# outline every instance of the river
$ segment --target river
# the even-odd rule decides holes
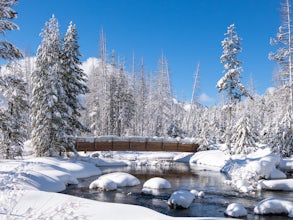
[[[99,177],[95,176],[89,178],[81,179],[79,184],[68,186],[63,193],[89,199],[100,201],[139,205],[152,209],[170,216],[213,217],[225,217],[224,212],[227,206],[232,203],[240,203],[247,209],[248,213],[247,219],[265,220],[288,219],[286,216],[259,216],[253,214],[253,209],[258,202],[266,198],[272,197],[276,197],[289,200],[293,198],[293,193],[283,192],[273,192],[265,191],[247,195],[237,192],[224,182],[228,178],[223,174],[217,171],[207,170],[200,166],[194,165],[190,168],[189,164],[181,163],[164,163],[163,165],[157,166],[141,166],[119,167],[107,167],[101,168],[103,174],[118,171],[130,173],[140,180],[142,184],[132,187],[128,187],[120,188],[115,191],[111,191],[89,190],[89,184]],[[205,192],[204,198],[197,198],[188,209],[175,210],[168,207],[167,200],[173,192],[180,189],[194,189]],[[160,190],[157,196],[149,195],[142,195],[141,193],[143,182],[153,177],[161,177],[167,179],[172,185],[172,189]]]

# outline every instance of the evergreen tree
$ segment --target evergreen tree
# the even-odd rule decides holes
[[[220,79],[216,85],[220,92],[226,91],[226,100],[227,98],[225,109],[227,109],[228,115],[228,124],[226,128],[226,142],[229,148],[232,130],[231,132],[232,126],[232,112],[234,107],[236,103],[240,101],[243,95],[250,96],[248,92],[245,88],[240,82],[242,69],[241,64],[237,57],[238,53],[242,50],[240,42],[241,40],[238,36],[235,30],[235,25],[233,24],[228,27],[228,28],[225,34],[226,38],[222,41],[223,53],[221,57],[221,62],[224,66],[224,76]]]
[[[292,120],[292,116],[288,111],[283,117],[279,124],[278,125],[276,134],[273,139],[271,145],[272,149],[277,153],[278,153],[284,157],[288,157],[292,156],[293,153],[293,149],[292,145],[293,141],[293,133]]]
[[[17,17],[17,12],[10,7],[10,6],[14,6],[16,5],[18,1],[16,0],[0,0],[0,12],[1,10],[0,17],[0,33],[4,35],[5,35],[7,30],[9,31],[19,29],[19,27],[14,23],[11,20]],[[21,58],[22,54],[18,48],[17,48],[11,43],[5,40],[0,40],[0,58],[7,60],[11,60],[15,58]]]
[[[66,99],[65,100],[68,107],[68,119],[65,130],[67,137],[67,146],[69,150],[74,148],[75,138],[80,132],[89,131],[85,126],[83,126],[79,120],[80,115],[81,117],[80,111],[85,110],[81,103],[79,99],[81,95],[84,95],[89,92],[89,90],[86,84],[86,76],[83,71],[80,67],[81,63],[79,59],[80,55],[78,41],[77,43],[78,36],[76,27],[71,21],[65,36],[63,44],[61,59],[62,71],[62,75],[61,77]]]
[[[54,16],[46,23],[41,35],[43,39],[39,47],[38,48],[36,62],[36,69],[33,73],[32,80],[33,91],[32,92],[32,107],[31,111],[32,131],[32,142],[36,156],[55,156],[66,151],[67,141],[66,128],[68,128],[68,123],[69,116],[68,112],[73,111],[67,104],[66,94],[63,88],[62,75],[62,70],[60,62],[61,48],[59,29],[59,26],[57,20]]]
[[[19,90],[22,86],[22,82],[16,79],[0,77],[0,85],[1,89],[0,98],[1,102],[0,113],[0,118],[1,120],[0,127],[1,156],[4,158],[13,158],[16,154],[21,155],[22,149],[22,140],[18,134],[16,134],[16,129],[22,130],[21,125],[22,121],[16,122],[16,119],[22,120],[18,116],[23,113],[19,109],[15,109],[14,105],[15,106],[21,105],[20,101],[22,96],[18,98],[10,93],[12,84],[16,87],[15,92]],[[16,30],[20,28],[14,23],[11,20],[17,17],[17,12],[10,7],[15,6],[18,1],[16,0],[0,0],[0,34],[5,35],[7,31]],[[4,39],[5,40],[0,40],[0,59],[11,60],[21,58],[22,54],[18,48],[17,48],[11,43]],[[23,111],[27,110],[24,107]],[[12,118],[15,116],[17,118]]]
[[[257,134],[258,133],[254,132],[252,124],[250,123],[250,119],[248,115],[245,115],[239,119],[235,126],[234,132],[231,138],[234,148],[232,151],[233,154],[238,154],[242,153],[244,154],[248,154],[255,151],[257,149],[256,142],[257,138]]]
[[[0,111],[1,124],[0,122],[0,130],[2,134],[2,137],[0,141],[0,154],[2,158],[8,159],[12,159],[18,156],[22,156],[23,146],[24,141],[27,136],[28,114],[28,95],[26,89],[26,83],[20,78],[14,75],[8,75],[3,77],[5,83],[1,85],[1,91],[8,101],[6,110],[2,109]]]

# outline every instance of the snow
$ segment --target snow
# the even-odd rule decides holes
[[[117,189],[118,187],[122,187],[139,185],[141,183],[140,182],[137,178],[130,174],[122,172],[113,172],[115,173],[111,173],[100,176],[99,178],[91,183],[89,187],[90,189],[97,188],[101,188],[107,191]]]
[[[192,189],[191,191],[190,189],[190,193],[192,193],[195,197],[202,198],[206,195],[205,194],[203,191],[197,191],[196,189]]]
[[[100,178],[94,181],[89,185],[89,189],[93,189],[97,188],[107,191],[116,190],[118,188],[117,183],[111,180],[112,179],[104,178]]]
[[[0,94],[0,110],[5,111],[8,109],[8,102],[7,98],[4,97],[3,94]]]
[[[141,192],[144,194],[149,195],[160,195],[160,190],[164,189],[168,189],[171,188],[171,185],[169,181],[163,178],[159,177],[154,177],[148,180],[143,184],[143,188]]]
[[[219,150],[212,150],[210,151],[201,151],[196,153],[192,156],[190,160],[190,164],[206,165],[216,170],[221,170],[221,169],[227,162],[230,158],[230,156],[226,154]]]
[[[34,159],[14,161],[1,161],[0,174],[2,180],[1,182],[1,186],[6,184],[3,180],[7,179],[8,184],[12,184],[11,180],[15,180],[14,187],[17,189],[25,190],[23,189],[38,190],[52,192],[60,192],[66,189],[67,184],[78,184],[78,178],[83,178],[95,175],[100,175],[101,173],[100,169],[91,164],[80,161],[73,161],[57,158],[34,158]]]
[[[289,172],[292,172],[293,170],[293,157],[289,157],[291,158],[283,158],[280,162],[279,166],[281,170]]]
[[[171,185],[169,181],[163,178],[159,177],[156,177],[152,178],[148,180],[144,183],[143,188],[160,189],[164,189],[171,188]]]
[[[231,180],[225,181],[234,187],[241,192],[245,193],[249,193],[257,190],[265,186],[258,184],[258,181],[264,179],[272,181],[271,180],[275,179],[274,184],[271,189],[278,186],[279,190],[282,188],[285,190],[291,186],[279,184],[277,182],[281,183],[287,176],[281,171],[279,166],[282,162],[280,156],[272,153],[268,148],[261,148],[261,146],[257,152],[246,155],[237,155],[233,157],[224,166],[221,171],[225,173],[230,176]]]
[[[258,185],[259,189],[270,190],[287,191],[293,191],[293,179],[280,179],[276,180],[261,180]]]
[[[122,141],[142,142],[170,142],[175,143],[188,144],[197,143],[197,142],[196,138],[187,138],[189,137],[183,138],[178,137],[174,138],[168,137],[167,138],[161,137],[155,137],[157,136],[151,137],[129,136],[121,136],[123,137],[112,135],[107,135],[109,136],[88,137],[81,137],[77,139],[80,142],[93,142],[97,141],[98,142],[103,142]]]
[[[233,204],[230,204],[227,208],[225,212],[226,215],[237,218],[239,217],[243,217],[247,215],[247,211],[241,204],[235,203],[231,203]]]
[[[168,198],[168,203],[171,208],[189,208],[195,198],[195,196],[190,192],[186,190],[181,190],[173,192],[169,199]]]
[[[289,218],[290,216],[292,219],[293,215],[293,202],[288,201],[274,198],[270,198],[263,200],[257,204],[255,208],[254,209],[254,213],[257,214],[263,215],[272,214],[287,214]]]
[[[0,212],[15,215],[21,215],[20,219],[32,216],[53,216],[60,220],[63,212],[68,216],[85,216],[89,219],[95,219],[97,211],[102,219],[165,219],[173,218],[142,207],[118,204],[111,204],[88,200],[55,193],[63,191],[68,184],[78,184],[80,178],[98,176],[97,180],[93,181],[90,188],[101,188],[105,190],[114,190],[120,187],[136,185],[140,184],[139,180],[130,174],[119,172],[111,173],[100,176],[101,172],[97,166],[101,165],[118,166],[132,165],[139,166],[145,165],[152,169],[156,169],[160,166],[165,166],[165,160],[182,160],[191,164],[199,164],[224,172],[232,178],[226,183],[232,185],[241,192],[248,193],[258,190],[280,190],[293,191],[293,179],[286,179],[285,172],[293,172],[293,158],[282,159],[265,148],[260,148],[257,152],[247,155],[236,155],[231,157],[218,150],[204,151],[193,154],[149,152],[108,152],[111,158],[102,158],[103,152],[99,153],[97,158],[86,155],[70,159],[46,157],[17,160],[0,160]],[[171,208],[186,208],[190,207],[195,198],[204,198],[204,191],[190,190],[181,190],[173,192],[168,201]],[[270,199],[257,205],[254,212],[258,214],[271,213],[286,213],[291,216],[292,202],[275,199]],[[156,177],[148,180],[144,183],[142,192],[154,195],[161,189],[169,186],[168,181],[162,178]],[[227,207],[226,214],[235,217],[244,212],[240,204],[232,204]],[[29,152],[29,142],[26,147]],[[109,210],[118,210],[115,213]]]

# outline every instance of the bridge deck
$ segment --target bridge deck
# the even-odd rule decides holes
[[[95,138],[90,139],[84,138],[77,138],[76,142],[75,147],[77,151],[156,151],[179,152],[196,152],[199,146],[198,144],[192,143],[186,143],[176,142],[164,141],[163,139],[154,141],[155,140],[149,140],[146,138],[143,140],[124,139],[119,139],[109,138],[111,139]]]

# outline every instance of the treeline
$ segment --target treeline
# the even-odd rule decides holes
[[[225,98],[223,104],[207,108],[199,104],[194,100],[190,103],[180,102],[173,96],[168,61],[163,53],[159,59],[156,72],[152,74],[146,72],[143,59],[138,63],[133,60],[130,71],[125,70],[126,63],[121,59],[117,59],[114,50],[108,55],[105,36],[102,30],[100,36],[99,57],[93,59],[89,68],[85,72],[81,67],[77,29],[71,22],[64,37],[60,36],[58,20],[53,16],[46,24],[41,33],[42,39],[35,58],[25,58],[19,61],[10,62],[8,66],[1,68],[2,74],[0,83],[1,91],[0,99],[1,103],[0,113],[1,125],[0,157],[5,158],[13,158],[22,154],[23,142],[31,138],[36,156],[50,156],[63,155],[69,151],[74,150],[74,137],[83,135],[152,136],[177,138],[190,137],[195,137],[203,150],[209,148],[216,143],[226,144],[228,153],[248,153],[257,149],[257,143],[267,144],[274,150],[284,156],[292,156],[293,146],[292,109],[292,79],[291,71],[283,72],[288,69],[283,68],[279,75],[281,83],[275,88],[268,91],[263,95],[258,95],[252,90],[248,91],[240,82],[242,69],[241,62],[237,59],[237,55],[242,49],[234,25],[229,26],[222,43],[223,53],[220,59],[224,66],[224,75],[219,81],[217,86]],[[21,57],[16,48],[11,51],[11,58],[17,58]],[[283,65],[288,66],[284,61],[288,53],[284,53],[275,58],[282,58]]]

